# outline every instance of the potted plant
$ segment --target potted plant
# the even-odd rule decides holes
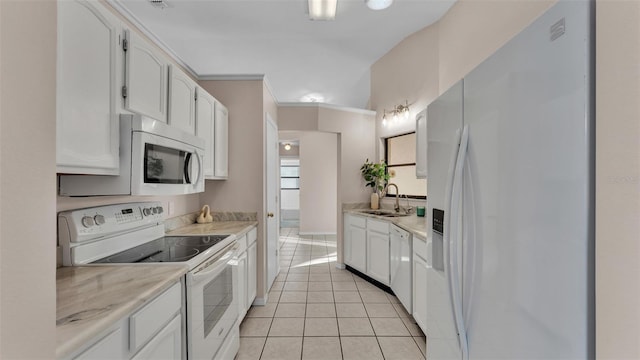
[[[367,186],[373,187],[374,191],[371,197],[371,209],[379,209],[379,199],[385,195],[386,191],[386,186],[390,176],[387,172],[387,166],[383,159],[378,163],[371,163],[368,158],[362,166],[360,170]]]

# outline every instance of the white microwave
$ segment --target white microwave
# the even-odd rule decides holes
[[[156,120],[138,115],[121,114],[120,119],[120,175],[60,175],[59,194],[63,196],[139,195],[174,195],[198,193],[204,191],[203,157],[205,145],[205,140]]]

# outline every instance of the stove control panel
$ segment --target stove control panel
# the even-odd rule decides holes
[[[140,203],[132,203],[112,205],[73,210],[59,213],[58,220],[59,240],[66,238],[68,242],[73,243],[84,242],[106,237],[126,231],[138,228],[161,223],[164,219],[164,210],[161,202],[144,202]]]

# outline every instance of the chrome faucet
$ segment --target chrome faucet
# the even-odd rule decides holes
[[[396,184],[392,183],[388,183],[386,187],[385,193],[389,191],[388,190],[390,186],[394,186],[396,190],[396,198],[394,208],[395,212],[399,212],[400,211],[399,198],[399,192],[398,187]]]

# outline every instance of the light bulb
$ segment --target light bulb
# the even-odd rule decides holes
[[[396,111],[393,116],[393,121],[394,123],[398,123],[398,115]]]
[[[291,145],[287,143],[286,145],[285,143],[284,149],[288,151],[291,149]]]
[[[408,120],[409,118],[409,109],[407,108],[405,108],[403,112],[403,114],[404,120]]]
[[[387,123],[386,116],[383,116],[382,121],[382,126],[385,127],[387,126]]]

